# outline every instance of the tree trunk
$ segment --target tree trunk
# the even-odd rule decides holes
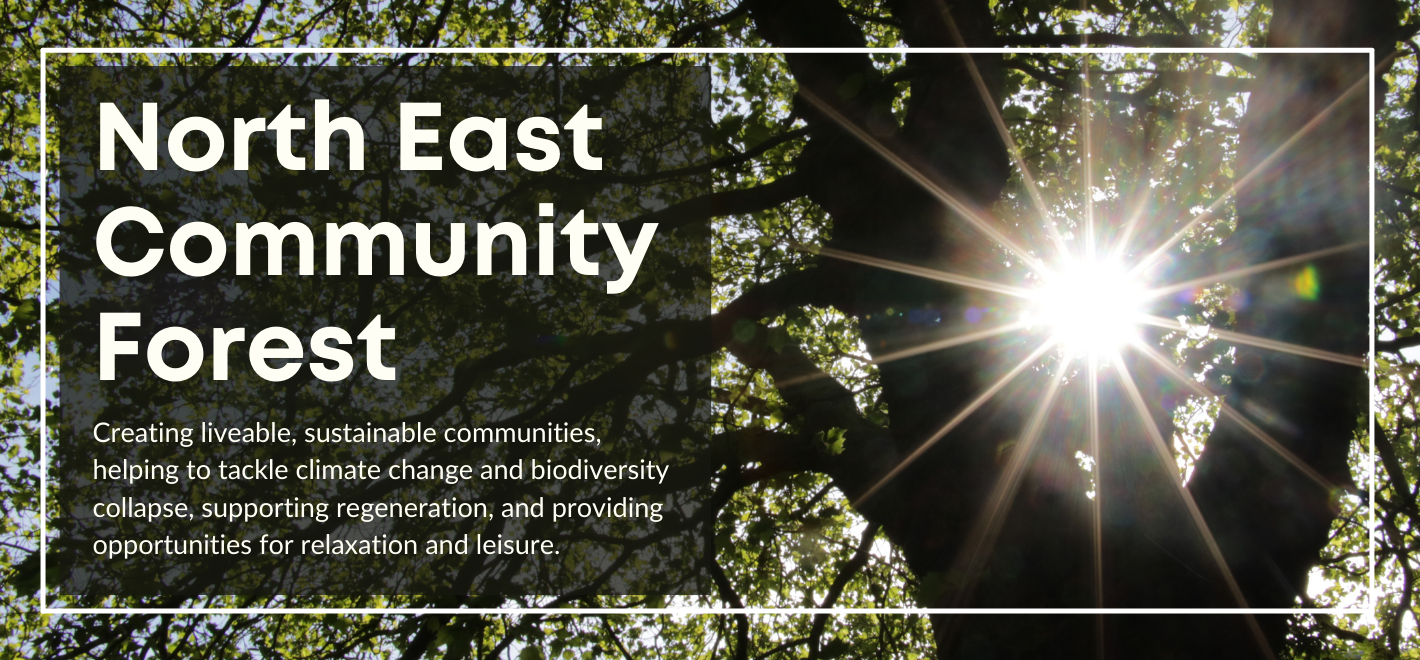
[[[1078,374],[1059,389],[1064,404],[1045,417],[1033,453],[1017,455],[1050,378],[1017,378],[858,508],[901,548],[922,585],[919,602],[936,607],[1074,607],[1223,607],[1266,607],[1294,606],[1331,525],[1337,491],[1320,486],[1236,423],[1220,419],[1189,487],[1237,583],[1231,589],[1143,425],[1126,402],[1101,427],[1102,577],[1095,582],[1093,508],[1074,452],[1084,449],[1085,386]],[[1008,154],[962,54],[909,55],[913,91],[902,126],[889,115],[893,93],[864,56],[787,54],[786,59],[800,86],[798,109],[814,133],[797,166],[810,182],[808,196],[833,217],[831,248],[901,263],[981,276],[1001,260],[964,218],[963,209],[988,207],[999,198],[1010,174]],[[1364,83],[1238,192],[1239,226],[1213,265],[1219,271],[1366,239],[1369,105]],[[1270,657],[1284,643],[1285,616],[1098,616],[933,615],[939,658],[1084,657]],[[1352,367],[1239,346],[1227,401],[1337,488],[1348,486],[1347,452],[1366,398],[1363,372]],[[855,475],[833,475],[854,501],[894,461],[909,454],[1029,353],[1040,338],[1011,336],[896,360],[879,367],[892,443]],[[1365,352],[1369,268],[1362,249],[1237,282],[1250,304],[1237,310],[1237,331],[1359,357]],[[836,285],[831,304],[858,318],[866,345],[875,358],[964,331],[964,311],[991,303],[979,293],[887,270],[825,259],[821,268]],[[1266,55],[1244,122],[1238,177],[1245,176],[1368,73],[1366,56]],[[1375,47],[1381,60],[1394,42],[1397,8],[1387,0],[1340,4],[1317,0],[1277,0],[1269,45]],[[760,34],[776,46],[861,46],[863,38],[835,0],[767,0],[749,5]],[[993,25],[987,0],[896,2],[889,3],[912,47],[953,45],[992,45]],[[1128,366],[1167,442],[1171,416],[1161,400],[1169,376],[1133,358]],[[974,55],[973,61],[994,104],[1000,107],[1000,55]],[[952,209],[881,155],[890,151],[959,201]],[[1103,378],[1101,401],[1130,401],[1120,378]],[[1025,467],[1017,488],[996,489],[1014,459]],[[913,322],[906,310],[934,310],[946,321],[939,326]],[[1295,279],[1309,267],[1320,289],[1296,294]],[[850,431],[848,454],[870,441]],[[992,520],[993,488],[1004,494],[995,507],[1008,513]]]

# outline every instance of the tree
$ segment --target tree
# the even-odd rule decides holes
[[[943,272],[1023,286],[1035,283],[1029,262],[1054,250],[1052,230],[1078,246],[1094,232],[1117,240],[1128,225],[1140,257],[1217,200],[1213,213],[1168,253],[1166,282],[1184,280],[1347,244],[1364,235],[1365,90],[1363,58],[1298,56],[834,55],[790,54],[780,57],[725,56],[712,61],[725,94],[714,153],[717,304],[711,342],[728,355],[716,375],[724,469],[717,478],[722,509],[713,542],[719,602],[730,604],[884,604],[1042,606],[1293,606],[1321,552],[1332,579],[1347,583],[1364,539],[1352,490],[1365,391],[1356,369],[1182,333],[1148,335],[1167,359],[1156,363],[1137,351],[1099,382],[1098,399],[1117,404],[1099,423],[1101,444],[1089,443],[1090,421],[1050,411],[1088,410],[1090,369],[1050,351],[1033,357],[1040,336],[1004,334],[932,351],[914,350],[1007,319],[1008,297],[940,279]],[[100,8],[11,14],[11,35],[32,53],[37,41],[17,30],[29,20],[54,44],[217,43],[655,45],[1212,45],[1239,33],[1237,44],[1374,46],[1382,83],[1414,80],[1413,54],[1390,55],[1413,32],[1391,4],[1294,2],[1231,9],[1219,3],[1090,3],[1089,12],[1036,2],[795,2],[643,7],[561,3],[430,8],[395,2],[377,16],[352,3],[311,11],[281,6]],[[44,641],[59,653],[238,653],[245,648],[314,648],[331,657],[392,644],[407,654],[490,655],[515,647],[630,653],[650,626],[674,639],[710,637],[709,649],[656,647],[659,653],[866,655],[878,642],[903,656],[924,649],[922,621],[884,617],[771,619],[740,615],[710,619],[506,617],[212,620],[166,616],[63,620],[48,627]],[[1346,645],[1391,658],[1409,649],[1403,637],[1411,601],[1415,465],[1411,373],[1404,356],[1379,364],[1388,398],[1379,416],[1381,573],[1398,583],[1374,627],[1322,617],[1291,623],[1283,617],[932,617],[930,630],[939,656],[1096,654],[1101,637],[1106,655],[1328,653]],[[1351,252],[1216,285],[1155,314],[1359,358],[1369,339],[1351,320],[1365,313],[1365,273]],[[1381,90],[1381,227],[1382,352],[1407,347],[1412,316],[1413,121],[1409,93]],[[9,365],[39,344],[31,315],[16,301],[6,326],[15,332]],[[940,429],[1016,366],[1042,376],[1016,379],[942,436]],[[1174,432],[1174,419],[1211,406],[1201,433]],[[1196,517],[1174,483],[1173,452],[1187,468]],[[1223,408],[1165,365],[1226,391]],[[15,186],[14,217],[33,217],[31,186]],[[15,132],[10,152],[33,159],[32,134]],[[22,564],[13,583],[18,617],[28,574]],[[10,490],[33,494],[32,472],[20,471]],[[32,92],[11,99],[17,117],[34,107]],[[1208,523],[1216,549],[1197,531],[1196,516]],[[1020,404],[1054,397],[1062,404],[1049,409]],[[1136,226],[1124,222],[1137,207],[1151,211]],[[1276,303],[1279,285],[1303,291]],[[11,71],[12,89],[36,85]],[[20,408],[14,427],[34,432]],[[1249,424],[1286,449],[1270,449]],[[38,288],[37,271],[15,285]]]

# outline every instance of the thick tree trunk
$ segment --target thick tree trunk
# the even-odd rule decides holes
[[[1375,88],[1367,84],[1372,67],[1366,54],[1262,54],[1259,89],[1251,95],[1243,128],[1238,176],[1259,171],[1238,193],[1238,231],[1225,243],[1215,266],[1219,271],[1368,240],[1371,89],[1382,104],[1386,87],[1379,81],[1396,42],[1399,7],[1391,0],[1339,3],[1316,0],[1280,0],[1274,4],[1269,47],[1368,47],[1376,49]],[[1354,489],[1347,460],[1358,423],[1367,413],[1367,383],[1361,369],[1272,351],[1239,346],[1226,401],[1320,475],[1325,483],[1304,474],[1230,419],[1219,420],[1190,487],[1253,607],[1287,607],[1306,591],[1308,573],[1325,542],[1343,489]],[[1367,353],[1371,266],[1364,247],[1238,282],[1245,305],[1237,312],[1238,331],[1355,357]],[[1275,648],[1285,634],[1286,617],[1260,617],[1260,623]]]
[[[1039,420],[1044,427],[1019,481],[993,509],[992,493],[1017,455],[1050,378],[1018,378],[859,508],[902,549],[921,583],[921,604],[942,607],[1095,607],[1237,607],[1238,597],[1195,524],[1118,378],[1105,378],[1100,399],[1125,402],[1103,424],[1101,490],[1103,575],[1096,577],[1092,504],[1073,454],[1084,446],[1084,386],[1078,374],[1058,394],[1067,404]],[[977,230],[878,152],[888,150],[946,190],[964,207],[988,208],[1000,195],[1010,174],[1008,155],[963,55],[911,55],[912,93],[902,127],[888,114],[893,94],[864,56],[786,55],[800,88],[800,108],[814,134],[798,164],[812,199],[833,217],[832,248],[902,263],[983,276],[1001,259]],[[1189,487],[1249,607],[1290,607],[1305,586],[1306,575],[1327,537],[1336,493],[1319,486],[1235,424],[1220,420]],[[1365,239],[1369,108],[1364,84],[1240,192],[1238,229],[1216,267],[1251,264]],[[1283,643],[1286,617],[1202,616],[1145,617],[933,616],[940,658],[1267,657]],[[1360,369],[1240,347],[1228,401],[1338,488],[1350,483],[1345,459],[1366,394]],[[1013,336],[892,361],[879,367],[891,425],[891,446],[856,475],[834,474],[841,488],[854,499],[892,462],[909,454],[1030,352],[1040,338]],[[1365,351],[1368,267],[1363,249],[1240,283],[1250,304],[1236,313],[1241,332],[1356,356]],[[859,320],[866,345],[877,357],[964,331],[963,312],[992,302],[979,294],[903,274],[835,261],[821,267],[838,286],[830,301]],[[1368,72],[1365,56],[1266,56],[1244,126],[1239,177],[1261,163]],[[1395,30],[1396,7],[1386,0],[1338,5],[1320,0],[1277,0],[1271,45],[1372,46],[1384,57]],[[767,0],[750,4],[759,32],[775,46],[862,46],[862,37],[834,0]],[[987,0],[889,2],[912,46],[989,45],[995,39]],[[1135,359],[1129,365],[1157,424],[1169,420],[1159,395],[1167,376]],[[993,103],[999,106],[1000,56],[972,57]],[[1291,287],[1301,267],[1312,267],[1321,287],[1311,300]],[[907,309],[940,312],[941,326],[914,322]],[[869,441],[850,432],[848,453]]]

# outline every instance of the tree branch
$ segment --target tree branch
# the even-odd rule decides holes
[[[704,163],[637,176],[626,177],[610,176],[585,176],[574,179],[564,179],[570,182],[583,183],[604,183],[643,184],[668,179],[691,176],[745,163],[773,148],[787,142],[807,136],[809,132],[805,127],[785,131],[770,137],[743,152],[726,156]]]
[[[1403,467],[1386,430],[1382,425],[1376,424],[1375,446],[1377,455],[1381,458],[1382,464],[1397,495],[1398,505],[1406,515],[1413,518],[1420,517],[1420,510],[1417,510],[1417,503],[1409,487]]]
[[[1404,187],[1399,186],[1383,179],[1377,178],[1376,183],[1389,190],[1420,201],[1420,193]]]
[[[0,228],[24,230],[27,231],[37,231],[39,227],[38,223],[7,220],[0,220]],[[51,230],[57,230],[57,228],[51,228]]]
[[[1382,303],[1375,305],[1378,312],[1398,304],[1411,300],[1420,295],[1420,285],[1402,294],[1398,294]]]
[[[784,642],[757,656],[754,660],[763,660],[776,654],[798,646],[809,643],[809,638],[805,637]]]
[[[748,484],[783,474],[789,474],[824,471],[826,467],[822,447],[816,447],[811,438],[801,433],[788,433],[759,428],[745,428],[723,433],[716,438],[724,443],[738,465],[758,463],[759,467],[746,470],[741,479]]]
[[[753,286],[729,303],[718,313],[712,316],[712,341],[716,348],[725,346],[730,340],[734,325],[742,320],[755,321],[779,315],[792,308],[806,306],[827,307],[840,305],[839,295],[842,291],[841,270],[812,267],[803,270],[786,273],[772,280]]]
[[[742,484],[737,469],[732,469],[726,474],[722,474],[705,522],[704,541],[705,564],[722,600],[735,608],[743,608],[744,604],[732,585],[718,559],[715,542],[717,536],[715,528],[719,512]],[[735,660],[747,660],[749,647],[749,619],[743,612],[735,615],[737,636],[734,654]]]
[[[866,53],[827,55],[789,52],[784,57],[802,94],[806,92],[832,105],[839,114],[860,125],[870,125],[869,115],[875,112],[880,115],[891,112],[891,89],[881,85],[881,75]],[[863,35],[838,0],[745,0],[761,36],[772,45],[785,48],[830,46],[861,47],[868,45]],[[841,129],[833,119],[811,106],[804,106],[803,116],[817,135],[842,135]]]
[[[1420,334],[1388,340],[1376,340],[1375,344],[1376,350],[1391,353],[1398,353],[1403,349],[1420,346]]]
[[[753,213],[776,207],[806,194],[808,178],[797,172],[780,177],[769,183],[749,188],[715,192],[700,196],[618,223],[624,236],[637,236],[644,225],[656,223],[658,232],[674,231],[682,227],[708,222],[715,217]],[[585,254],[589,256],[610,249],[612,243],[600,233],[585,240]],[[493,271],[511,270],[512,251],[504,251],[493,255]],[[555,264],[567,263],[570,258],[570,243],[560,242],[555,247]],[[525,251],[525,263],[538,263],[538,246]],[[462,268],[471,273],[476,265],[469,259]]]
[[[1069,35],[1015,35],[1001,36],[996,45],[1006,46],[1045,47],[1092,46],[1152,47],[1207,48],[1213,45],[1190,35],[1155,34],[1145,35],[1124,35],[1108,33],[1090,33]],[[1260,66],[1256,58],[1235,53],[1210,53],[1206,55],[1251,73],[1257,73]]]
[[[455,367],[451,385],[447,394],[424,411],[396,421],[413,422],[432,422],[462,401],[467,395],[498,370],[514,366],[539,356],[558,354],[570,355],[605,354],[631,352],[630,356],[610,371],[588,382],[571,389],[565,398],[564,408],[571,403],[577,393],[592,391],[599,387],[607,387],[607,381],[634,376],[680,356],[694,357],[711,351],[708,334],[702,323],[682,320],[669,320],[623,333],[594,335],[582,338],[573,338],[565,345],[527,343],[503,348],[482,357],[462,361]],[[674,332],[685,339],[677,350],[665,348],[663,338],[667,332]],[[606,396],[611,396],[615,391],[605,391]]]
[[[747,15],[749,11],[748,2],[742,2],[732,9],[722,14],[690,25],[677,30],[668,41],[669,48],[683,46],[704,31],[725,25]]]
[[[870,551],[874,540],[880,528],[879,524],[869,524],[862,535],[856,551],[837,575],[819,608],[832,608],[851,579],[865,567],[870,556]],[[809,638],[809,660],[817,660],[820,653],[820,641],[829,616],[821,613],[815,616]]]
[[[606,616],[600,617],[605,632],[625,660],[635,660],[632,655],[621,641],[619,637],[611,627]]]
[[[1158,0],[1148,0],[1148,4],[1169,23],[1171,23],[1174,29],[1181,33],[1186,34],[1190,31],[1189,27],[1175,12]]]
[[[219,72],[228,66],[239,53],[229,52],[221,56],[213,66],[208,68],[190,85],[185,88],[174,98],[162,107],[158,113],[160,117],[174,109]],[[271,0],[262,0],[257,7],[251,22],[243,34],[234,41],[232,45],[239,47],[244,46],[256,32],[266,11],[271,4]]]
[[[767,326],[756,323],[751,337],[731,339],[727,345],[732,355],[749,367],[766,371],[773,379],[780,394],[793,413],[803,420],[798,432],[805,447],[813,452],[809,457],[799,457],[812,469],[821,469],[843,493],[860,493],[872,486],[897,463],[898,453],[888,431],[869,422],[859,413],[853,394],[833,377],[824,372],[794,343],[788,343],[775,350],[769,347]],[[895,512],[899,496],[896,482],[888,482],[860,512],[874,522],[885,520]],[[835,428],[846,432],[842,452],[831,456],[822,442],[810,441]]]

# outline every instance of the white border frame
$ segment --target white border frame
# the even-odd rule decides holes
[[[1368,508],[1370,513],[1368,530],[1370,570],[1367,588],[1368,606],[1360,608],[805,608],[708,607],[660,608],[286,608],[89,608],[49,607],[47,588],[47,415],[46,348],[39,350],[40,390],[40,613],[45,615],[84,614],[444,614],[515,615],[519,614],[628,615],[726,615],[976,614],[1364,614],[1373,616],[1376,605],[1375,484],[1375,306],[1375,79],[1376,57],[1374,48],[1143,48],[1121,47],[875,48],[335,48],[242,48],[218,47],[123,48],[49,47],[40,48],[40,161],[39,180],[40,270],[42,279],[47,271],[47,55],[120,53],[141,54],[371,54],[417,53],[422,54],[646,54],[909,53],[1132,53],[1224,53],[1251,54],[1365,53],[1369,55],[1369,188],[1369,287],[1370,325],[1367,410],[1370,470]],[[47,280],[43,280],[39,292],[41,338],[47,344],[46,296]]]

